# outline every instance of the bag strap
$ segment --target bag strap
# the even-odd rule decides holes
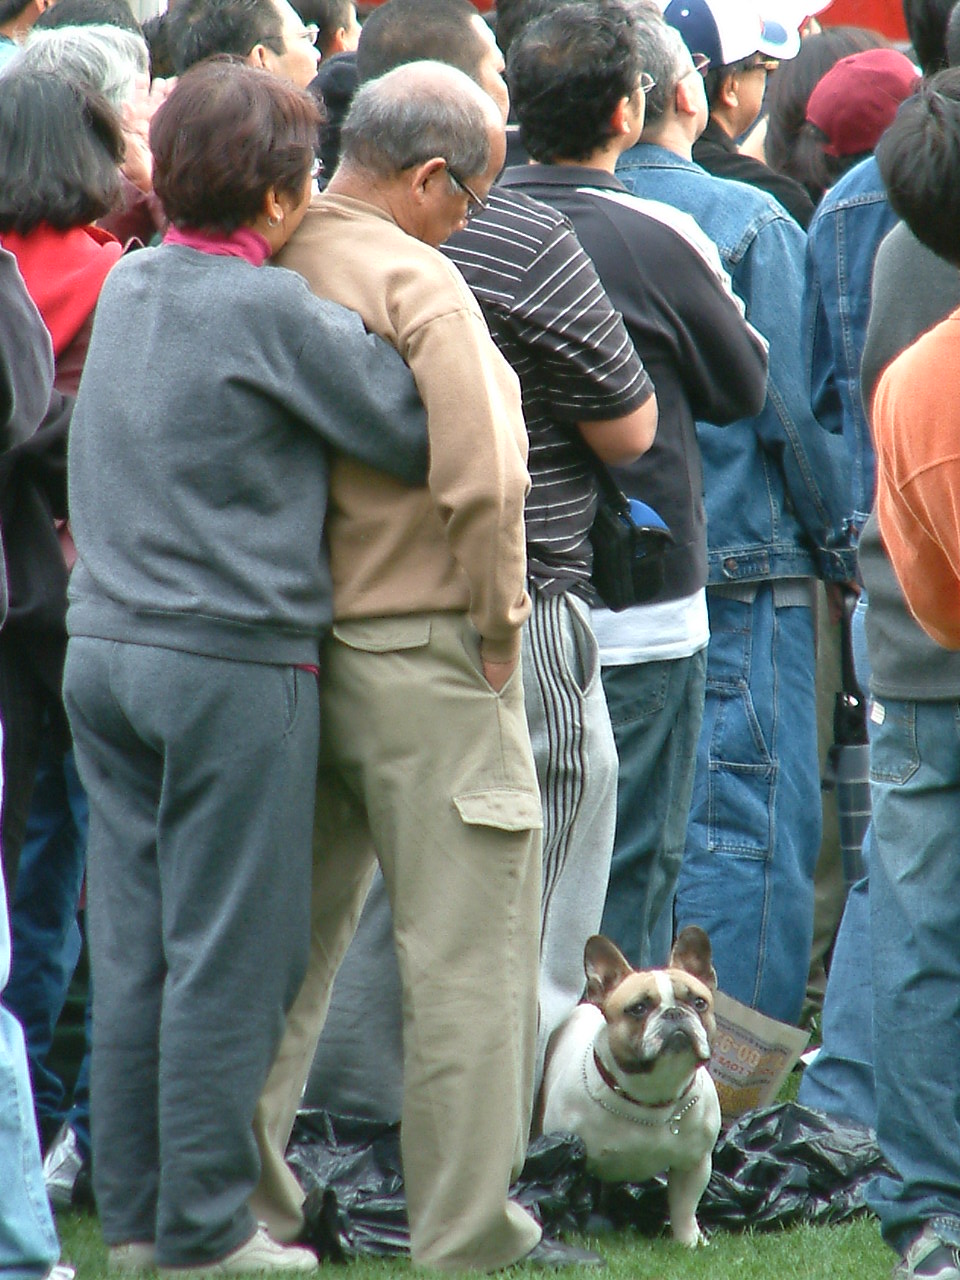
[[[836,695],[834,711],[834,732],[835,742],[849,745],[864,744],[868,741],[866,717],[866,701],[856,678],[853,655],[852,634],[852,617],[858,599],[853,592],[845,592],[840,622],[841,632],[841,691]]]
[[[588,465],[593,472],[597,481],[600,494],[606,504],[621,512],[629,510],[628,500],[620,487],[613,478],[606,466],[577,432],[575,442]]]
[[[863,701],[863,693],[856,678],[852,639],[852,617],[857,605],[857,598],[852,591],[845,591],[843,598],[843,605],[840,622],[841,634],[841,688],[844,693]]]

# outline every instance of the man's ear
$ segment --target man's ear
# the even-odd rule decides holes
[[[679,116],[687,116],[696,115],[700,108],[700,98],[695,89],[692,75],[685,75],[676,83],[674,91],[674,104],[676,112]]]
[[[630,103],[630,97],[624,97],[619,100],[610,118],[610,136],[615,137],[625,135],[630,132],[632,125],[628,117],[628,110]]]
[[[250,66],[261,69],[268,69],[267,56],[270,52],[264,44],[259,43],[254,45],[247,56],[246,61]]]
[[[739,108],[739,78],[736,73],[732,72],[723,78],[720,84],[717,99],[717,105],[731,109]]]
[[[435,175],[446,169],[446,160],[442,157],[433,157],[415,166],[410,171],[408,181],[411,193],[415,201],[422,202],[426,197],[429,184]]]
[[[347,29],[341,25],[333,34],[329,40],[327,54],[328,57],[346,51],[345,42],[347,34]]]

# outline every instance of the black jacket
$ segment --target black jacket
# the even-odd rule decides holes
[[[740,152],[734,141],[712,118],[693,148],[693,159],[714,176],[737,180],[759,188],[770,193],[805,230],[814,214],[814,204],[804,187],[793,179],[777,172],[753,157]]]
[[[700,251],[673,225],[643,211],[644,202],[629,194],[619,179],[605,171],[570,165],[530,165],[507,170],[500,181],[552,206],[569,217],[615,308],[623,315],[628,332],[656,389],[660,421],[652,448],[629,467],[610,469],[627,494],[652,504],[669,526],[677,543],[665,560],[665,585],[657,600],[682,599],[706,584],[707,566],[702,464],[694,423],[697,418],[722,426],[760,412],[766,396],[767,350]],[[683,216],[658,204],[673,223]]]
[[[52,391],[53,365],[49,336],[25,288],[13,257],[0,249],[0,526],[3,549],[3,644],[22,644],[58,699],[66,640],[65,619],[67,573],[53,521],[66,515],[66,442],[73,401]]]

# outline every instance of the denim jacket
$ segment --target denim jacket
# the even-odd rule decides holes
[[[876,161],[872,156],[845,174],[823,198],[809,228],[803,308],[803,348],[813,410],[828,431],[842,430],[852,461],[851,515],[857,529],[861,528],[872,507],[875,483],[875,456],[860,393],[860,368],[868,320],[873,262],[881,242],[898,220],[889,205]]]
[[[813,575],[832,580],[852,579],[856,562],[850,543],[848,487],[849,462],[842,436],[824,430],[812,413],[801,356],[800,329],[805,234],[772,196],[737,181],[713,177],[697,164],[659,146],[641,143],[622,155],[616,174],[634,194],[659,200],[690,213],[716,244],[750,321],[769,342],[769,377],[766,403],[760,414],[720,429],[698,421],[697,430],[703,457],[710,585]]]

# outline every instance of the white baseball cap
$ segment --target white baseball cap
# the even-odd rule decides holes
[[[787,60],[796,56],[800,47],[800,36],[791,11],[774,11],[773,6],[765,2],[760,6],[749,0],[669,0],[663,11],[665,20],[679,31],[691,53],[701,53],[708,58],[710,67],[725,66],[759,53],[780,60]]]

